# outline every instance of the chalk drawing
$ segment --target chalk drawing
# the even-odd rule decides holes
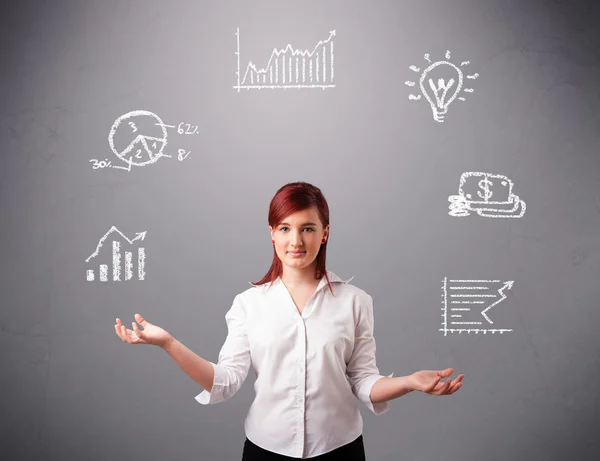
[[[90,159],[93,169],[116,168],[131,171],[131,166],[143,166],[154,163],[161,158],[172,158],[173,156],[165,152],[168,140],[167,129],[176,129],[178,135],[191,135],[200,134],[199,126],[181,122],[177,126],[165,124],[156,113],[145,110],[134,110],[123,115],[116,119],[110,130],[108,138],[109,145],[112,151],[126,166],[115,164],[109,160]],[[178,149],[177,160],[182,161],[189,157],[190,151],[185,149]]]
[[[130,239],[113,225],[109,230],[99,241],[94,252],[85,260],[88,263],[99,255],[102,248],[108,237],[112,235],[112,259],[111,263],[112,271],[112,280],[117,282],[122,280],[122,273],[124,270],[124,280],[128,281],[133,279],[134,271],[134,267],[137,266],[137,276],[139,280],[145,280],[146,255],[145,248],[137,245],[145,239],[146,231],[136,233],[136,237]],[[109,264],[101,262],[98,266],[99,279],[102,283],[109,281]],[[125,251],[124,256],[124,265],[122,261],[121,243],[133,245],[132,250],[137,250],[136,261],[133,260],[133,251]],[[95,272],[94,268],[86,269],[86,281],[95,281]]]
[[[465,101],[464,97],[459,95],[461,90],[467,93],[472,93],[474,88],[463,88],[463,72],[460,68],[470,64],[470,61],[464,61],[458,66],[449,61],[451,53],[447,50],[445,56],[445,60],[437,61],[432,63],[429,54],[425,54],[424,58],[430,65],[421,72],[421,69],[415,65],[411,65],[409,69],[414,72],[422,74],[419,80],[419,85],[421,92],[430,105],[433,115],[434,120],[441,123],[443,122],[449,106],[456,98],[461,101]],[[421,99],[421,95],[417,95],[410,93],[409,100],[417,100]],[[467,79],[473,80],[478,78],[479,74],[475,73],[466,76]],[[410,87],[414,87],[417,82],[408,80],[404,84]]]
[[[512,289],[514,281],[489,280],[464,280],[454,279],[448,280],[446,276],[442,283],[442,328],[438,331],[443,331],[445,336],[449,333],[498,333],[511,332],[513,329],[499,328],[482,328],[477,325],[494,324],[489,314],[491,309],[506,299],[505,291]]]
[[[451,216],[458,217],[470,216],[470,212],[476,212],[479,216],[495,218],[521,218],[526,212],[526,203],[513,193],[513,182],[504,175],[479,172],[464,172],[460,178],[458,195],[451,195],[447,198],[451,203],[449,207]]]
[[[333,38],[336,34],[335,30],[331,31],[328,38],[317,43],[312,51],[295,49],[289,44],[283,49],[274,48],[266,65],[260,69],[249,60],[243,75],[241,74],[240,59],[240,35],[238,27],[235,34],[237,38],[237,49],[236,53],[237,59],[237,85],[232,86],[240,92],[241,89],[302,89],[306,88],[317,89],[335,88],[334,77],[334,43]]]

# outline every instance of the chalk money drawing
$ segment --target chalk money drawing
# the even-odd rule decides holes
[[[334,38],[336,34],[335,30],[331,31],[328,38],[317,43],[312,51],[295,49],[289,44],[283,49],[274,48],[265,67],[259,68],[253,63],[249,61],[242,76],[240,64],[240,35],[238,27],[235,34],[237,38],[237,73],[237,85],[233,86],[239,93],[241,89],[302,89],[306,88],[317,89],[335,88],[334,77]]]
[[[123,280],[128,281],[134,279],[134,271],[137,271],[137,277],[140,281],[145,279],[146,255],[145,248],[138,245],[145,239],[146,231],[142,232],[138,232],[134,238],[130,239],[113,225],[109,230],[99,241],[94,252],[85,260],[88,264],[100,254],[105,242],[110,236],[112,240],[112,257],[111,264],[102,263],[98,264],[99,281],[106,282],[110,280],[117,282]],[[86,270],[86,281],[92,281],[96,280],[95,269],[91,268]],[[124,251],[124,264],[122,260],[121,244],[132,246],[131,251]],[[107,250],[102,253],[102,259],[107,258]],[[109,267],[112,268],[112,277],[109,276]],[[133,256],[135,249],[136,255],[135,262]]]
[[[503,175],[480,172],[466,172],[461,175],[459,186],[458,195],[451,195],[447,198],[451,203],[449,207],[451,216],[458,217],[470,216],[470,212],[476,212],[479,216],[495,218],[521,218],[526,210],[526,203],[513,193],[513,182]]]
[[[116,168],[131,171],[131,166],[143,166],[154,163],[162,157],[173,158],[171,154],[165,153],[168,135],[167,129],[177,129],[177,134],[184,135],[200,134],[198,125],[192,125],[181,121],[177,126],[164,124],[158,115],[146,110],[134,110],[119,117],[113,124],[110,130],[108,138],[109,145],[114,154],[128,166],[115,165],[107,159],[103,160],[91,159],[93,163],[93,169],[110,168]],[[179,161],[183,161],[190,155],[190,151],[183,149],[177,149],[177,157]]]
[[[461,101],[465,101],[464,97],[459,95],[461,90],[467,93],[472,93],[474,88],[463,88],[463,72],[460,68],[468,65],[470,61],[464,61],[458,66],[449,61],[451,53],[447,49],[444,60],[432,62],[429,54],[425,54],[424,58],[430,65],[422,71],[419,67],[412,65],[408,68],[417,73],[422,73],[419,81],[419,85],[421,92],[430,105],[433,113],[433,117],[435,121],[442,123],[447,112],[449,105],[456,99]],[[421,95],[416,95],[411,93],[408,98],[415,101],[421,99]],[[480,75],[475,73],[466,76],[467,79],[475,80]],[[406,81],[405,85],[412,87],[416,86],[416,81]]]
[[[514,281],[488,280],[461,280],[455,279],[449,280],[445,277],[442,282],[442,328],[438,331],[443,331],[445,336],[449,333],[473,332],[477,334],[512,332],[512,329],[486,328],[488,324],[495,324],[490,316],[492,314],[491,309],[496,306],[507,298],[505,291],[512,289]],[[484,328],[477,327],[482,324]]]

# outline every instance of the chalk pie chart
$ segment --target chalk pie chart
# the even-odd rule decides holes
[[[114,154],[128,164],[138,166],[142,166],[153,163],[163,155],[163,150],[167,143],[167,133],[165,125],[157,115],[151,112],[143,110],[136,110],[123,115],[116,120],[112,126],[108,138],[110,147]]]

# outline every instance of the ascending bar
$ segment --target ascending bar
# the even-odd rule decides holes
[[[93,269],[88,269],[87,272],[87,281],[94,281],[95,277],[95,274]]]
[[[326,71],[327,67],[326,62],[326,48],[324,44],[323,49],[323,83],[326,83]]]
[[[99,271],[100,281],[104,282],[108,281],[108,265],[104,264],[100,264],[102,265],[99,265]]]
[[[300,58],[296,57],[295,66],[295,81],[297,85],[299,82],[299,71],[298,69],[299,59]]]
[[[334,61],[333,46],[333,42],[330,42],[330,55],[331,65],[330,78],[331,82],[333,82],[334,76]]]
[[[305,67],[306,62],[305,57],[303,57],[302,62],[302,82],[305,82],[305,71],[306,71]]]
[[[144,280],[145,274],[145,250],[143,247],[139,247],[141,248],[138,248],[138,276],[139,280]]]
[[[120,242],[116,241],[113,241],[112,249],[113,251],[113,256],[112,260],[113,268],[113,281],[120,281],[121,269],[121,259],[120,246]]]
[[[133,266],[132,261],[132,252],[125,252],[125,280],[129,280],[132,278],[133,274],[133,269],[132,271]]]

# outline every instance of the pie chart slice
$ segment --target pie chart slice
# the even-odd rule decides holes
[[[148,154],[151,158],[154,158],[161,155],[166,142],[164,139],[149,137],[145,137],[142,141],[145,147]]]

